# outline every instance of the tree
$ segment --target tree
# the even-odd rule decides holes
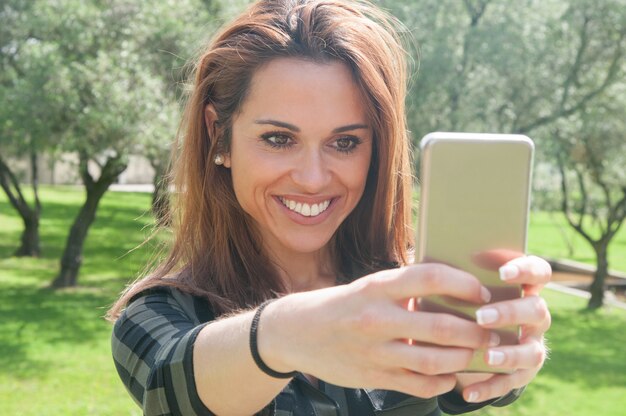
[[[75,286],[82,261],[82,250],[89,228],[95,219],[99,202],[110,186],[126,168],[130,153],[145,153],[157,169],[157,186],[161,183],[159,176],[163,155],[176,131],[180,76],[172,67],[179,59],[172,51],[163,52],[162,48],[168,48],[177,42],[190,44],[189,32],[184,37],[185,25],[203,27],[197,19],[207,18],[200,3],[190,0],[183,2],[166,2],[115,0],[104,5],[99,2],[86,3],[73,0],[66,0],[49,6],[49,16],[63,16],[72,26],[58,28],[65,58],[71,68],[72,88],[76,93],[76,112],[68,137],[64,142],[64,150],[78,153],[79,159],[78,169],[86,191],[86,200],[72,225],[61,261],[61,269],[52,283],[53,287]],[[90,164],[98,166],[97,172],[90,171]],[[172,74],[176,77],[173,81],[164,74]],[[206,0],[204,6],[213,2]]]
[[[57,86],[63,82],[58,76],[61,63],[54,44],[47,43],[40,34],[37,19],[33,17],[32,3],[16,2],[8,1],[0,11],[0,50],[1,54],[0,67],[0,101],[6,104],[0,107],[0,141],[2,148],[0,155],[0,185],[6,194],[10,203],[19,214],[24,224],[20,246],[15,252],[15,256],[37,256],[41,254],[39,231],[39,221],[42,208],[38,191],[38,156],[44,152],[53,150],[63,134],[65,123],[64,97],[60,95]],[[19,177],[11,167],[8,158],[26,156],[30,163],[30,177],[34,200],[30,204],[25,196]]]
[[[585,134],[567,130],[568,140],[578,144],[574,148],[584,148],[589,141],[585,137],[604,123],[610,124],[623,116],[623,100],[620,114],[612,111],[597,112],[589,109],[612,88],[624,85],[624,48],[626,44],[626,5],[623,0],[607,0],[599,3],[588,0],[569,2],[558,0],[511,2],[500,0],[480,0],[448,1],[425,0],[419,3],[406,1],[382,1],[406,23],[419,45],[420,71],[412,86],[409,98],[409,126],[416,140],[429,131],[446,130],[511,132],[532,135],[538,145],[538,159],[555,167],[563,165],[563,169],[568,170],[573,165],[565,163],[566,150],[550,151],[555,148],[553,131],[558,125],[576,123],[586,126]],[[608,213],[615,209],[612,219],[617,222],[620,210],[612,206],[620,199],[613,195],[611,200],[604,198],[602,212]],[[594,290],[601,286],[603,281],[598,273],[594,281]],[[617,141],[609,141],[616,152],[620,137],[614,132]],[[598,270],[606,268],[599,256]],[[609,185],[597,183],[600,189]]]
[[[625,104],[623,99],[625,90],[621,87],[621,92],[609,99],[601,101],[595,100],[580,116],[578,120],[571,120],[553,129],[553,152],[557,161],[561,185],[562,203],[561,209],[571,227],[591,245],[596,255],[597,266],[591,286],[591,298],[588,305],[589,309],[596,309],[602,306],[606,279],[609,267],[608,254],[610,244],[626,219],[626,174],[623,169],[626,163],[626,125],[622,117]]]
[[[71,65],[72,87],[77,93],[77,110],[67,139],[64,143],[65,150],[76,152],[79,158],[78,170],[86,191],[86,199],[71,227],[61,261],[61,270],[51,286],[56,287],[74,286],[77,282],[78,274],[82,261],[82,250],[89,228],[95,219],[99,202],[109,188],[127,167],[129,154],[135,148],[144,127],[149,124],[158,114],[164,88],[160,79],[146,70],[140,56],[133,52],[133,40],[124,30],[128,22],[123,21],[133,19],[137,10],[130,3],[119,1],[114,8],[93,9],[93,15],[85,14],[83,22],[101,28],[94,33],[90,33],[92,39],[101,45],[87,45],[87,52],[77,53]],[[98,167],[98,172],[90,171],[90,162]],[[75,51],[67,51],[70,59]]]
[[[624,166],[625,145],[623,115],[626,104],[624,100],[626,66],[623,59],[626,46],[626,14],[624,1],[607,1],[599,3],[581,1],[570,4],[557,20],[550,23],[546,38],[554,48],[564,51],[563,56],[544,59],[555,74],[550,78],[554,84],[550,101],[536,89],[525,102],[517,103],[512,130],[520,132],[532,132],[542,137],[542,148],[558,170],[561,180],[562,211],[569,225],[591,245],[596,255],[596,271],[590,288],[591,296],[588,306],[592,310],[602,306],[605,280],[608,273],[608,250],[626,215],[626,180],[619,168]],[[534,110],[535,103],[539,110]]]

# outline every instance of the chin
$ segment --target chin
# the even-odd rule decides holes
[[[313,238],[305,235],[290,241],[283,241],[282,245],[290,251],[295,253],[308,254],[317,252],[321,250],[327,246],[329,241],[330,241],[330,237],[326,238]]]

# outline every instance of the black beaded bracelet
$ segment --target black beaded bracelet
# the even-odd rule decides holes
[[[261,313],[267,305],[277,299],[269,299],[261,304],[257,309],[252,321],[250,332],[250,348],[252,356],[259,369],[266,374],[275,378],[293,378],[298,373],[295,371],[284,373],[278,372],[268,367],[261,358],[258,350],[257,337],[258,327]]]

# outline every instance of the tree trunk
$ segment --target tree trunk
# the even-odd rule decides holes
[[[82,258],[84,243],[91,225],[95,219],[97,210],[99,203],[111,184],[115,182],[119,176],[126,168],[126,164],[121,163],[118,158],[109,159],[103,168],[99,180],[94,182],[89,173],[87,167],[87,161],[85,156],[81,156],[80,170],[87,193],[87,197],[85,202],[74,222],[70,230],[63,255],[61,261],[61,269],[55,280],[51,283],[51,287],[56,288],[72,287],[77,285],[79,271],[82,264]]]
[[[89,228],[94,221],[98,205],[108,186],[103,189],[94,186],[95,189],[87,189],[87,198],[71,228],[67,239],[66,246],[61,261],[61,269],[59,274],[53,282],[52,287],[56,288],[76,286],[77,282],[79,269],[82,264],[82,255],[84,244]]]
[[[597,269],[594,275],[594,279],[590,287],[591,297],[588,304],[588,309],[594,310],[602,307],[605,287],[605,281],[608,274],[608,244],[601,241],[593,245],[596,253],[597,261]]]
[[[34,195],[34,208],[25,210],[21,215],[24,223],[24,230],[21,239],[21,245],[14,254],[16,256],[24,256],[39,257],[41,253],[39,230],[39,226],[41,210],[41,204],[38,192],[38,159],[36,151],[33,148],[30,153],[31,179],[31,183]]]
[[[41,204],[38,195],[38,187],[37,176],[38,172],[36,164],[36,153],[32,152],[31,157],[32,183],[35,200],[34,206],[32,209],[23,195],[20,183],[15,175],[7,164],[0,157],[0,185],[7,196],[11,204],[20,216],[24,225],[24,229],[22,233],[20,246],[14,253],[14,255],[20,257],[24,256],[39,257],[41,253],[39,231],[39,223],[41,208]]]
[[[14,256],[21,257],[25,256],[38,257],[41,255],[41,251],[39,231],[39,214],[38,210],[29,210],[29,215],[21,217],[24,223],[24,229],[21,238],[21,244],[14,254]]]

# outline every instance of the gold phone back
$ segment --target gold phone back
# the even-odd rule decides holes
[[[526,240],[533,152],[534,148],[532,141],[527,136],[454,133],[431,133],[421,141],[421,185],[419,220],[417,235],[417,262],[440,262],[466,271],[476,276],[492,293],[491,303],[521,297],[521,287],[504,283],[499,279],[498,266],[489,263],[487,253],[493,250],[511,250],[524,253],[526,249]],[[439,296],[422,299],[419,307],[423,310],[453,314],[474,321],[477,306],[454,299]],[[484,350],[478,350],[466,372],[501,372],[485,365]],[[498,329],[502,345],[518,344],[519,326]]]

